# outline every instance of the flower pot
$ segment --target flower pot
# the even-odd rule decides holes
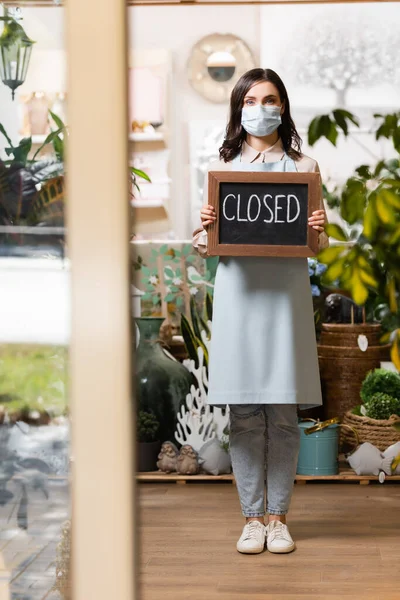
[[[192,376],[183,365],[165,352],[159,342],[160,327],[164,320],[163,318],[147,317],[136,318],[140,336],[139,344],[136,350],[136,384],[138,403],[138,410],[153,413],[160,424],[159,435],[161,443],[168,440],[173,441],[177,423],[177,413],[185,403],[186,397],[190,392],[190,387],[193,382]]]
[[[359,437],[360,444],[368,442],[374,445],[382,452],[390,446],[400,440],[400,432],[392,426],[396,423],[400,423],[400,417],[396,415],[392,415],[389,419],[376,420],[366,416],[356,415],[350,411],[346,411],[342,422],[356,429]],[[341,442],[347,442],[351,435],[347,431],[343,431],[341,437]]]
[[[324,419],[329,419],[335,417],[343,418],[345,413],[360,402],[360,388],[368,371],[380,367],[380,362],[390,357],[390,344],[380,345],[381,324],[339,324],[323,323],[321,337],[318,346],[318,353],[324,409]],[[360,335],[368,340],[368,347],[363,350],[359,344]]]
[[[161,441],[156,441],[154,442],[137,442],[137,470],[140,472],[157,471],[157,465],[156,465],[158,457],[161,447]]]

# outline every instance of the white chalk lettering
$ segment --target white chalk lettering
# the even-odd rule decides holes
[[[249,221],[245,218],[240,218],[240,209],[241,203],[240,194],[238,194],[237,209],[237,221],[240,222],[247,222]]]
[[[270,219],[264,219],[265,224],[266,223],[270,223],[272,222],[274,218],[274,214],[272,210],[269,205],[268,205],[266,200],[267,198],[271,198],[272,200],[272,196],[270,194],[266,194],[263,199],[263,202],[266,208],[269,210],[271,217]]]
[[[248,221],[252,222],[256,221],[259,217],[261,209],[261,202],[259,197],[255,194],[253,194],[249,199],[248,203],[248,207],[247,211]],[[257,201],[258,205],[258,211],[255,217],[252,219],[250,214],[251,210],[251,204],[254,197]]]
[[[300,214],[300,204],[298,198],[293,194],[288,194],[287,215],[287,222],[289,223],[293,222],[297,220]],[[292,218],[290,218],[290,213],[291,201],[292,197],[294,199],[297,205],[297,214]]]
[[[275,223],[284,223],[284,221],[280,220],[278,220],[278,210],[283,210],[283,207],[278,205],[278,199],[281,198],[285,198],[285,195],[280,194],[275,196]]]
[[[226,213],[226,203],[228,199],[229,198],[231,197],[235,199],[235,195],[231,193],[226,196],[223,202],[223,214],[226,220],[231,221],[235,219],[235,215],[231,216],[233,217],[228,217]]]
[[[301,210],[301,206],[298,197],[294,194],[278,194],[276,195],[266,194],[261,198],[257,194],[253,194],[247,197],[243,194],[238,194],[230,193],[223,199],[222,206],[222,215],[226,221],[232,221],[252,223],[262,220],[266,224],[276,223],[277,224],[292,223],[299,220]]]

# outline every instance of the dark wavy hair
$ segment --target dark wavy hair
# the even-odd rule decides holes
[[[236,84],[232,92],[230,102],[230,115],[223,143],[219,150],[220,158],[227,162],[231,160],[237,156],[241,150],[243,142],[246,138],[247,133],[241,124],[241,116],[244,99],[250,88],[254,85],[263,81],[270,82],[277,88],[281,102],[285,102],[285,107],[282,116],[282,122],[278,129],[278,133],[286,152],[291,158],[296,159],[301,158],[301,147],[302,141],[296,129],[290,113],[290,104],[286,88],[283,82],[276,72],[270,69],[255,68],[242,75]]]

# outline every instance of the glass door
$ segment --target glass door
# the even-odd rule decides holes
[[[0,57],[0,287],[0,595],[1,599],[135,599],[133,545],[134,486],[130,381],[130,319],[129,312],[127,132],[125,2],[110,0],[69,1],[67,9],[58,2],[32,3],[18,11],[12,2],[1,8]]]

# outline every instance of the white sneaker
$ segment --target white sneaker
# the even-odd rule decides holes
[[[251,554],[256,553],[261,553],[265,547],[265,525],[258,521],[248,521],[244,527],[242,534],[237,543],[237,550],[242,553],[247,553]]]
[[[267,543],[267,549],[273,553],[289,553],[295,549],[295,544],[289,532],[287,525],[277,520],[272,520],[265,528]]]

